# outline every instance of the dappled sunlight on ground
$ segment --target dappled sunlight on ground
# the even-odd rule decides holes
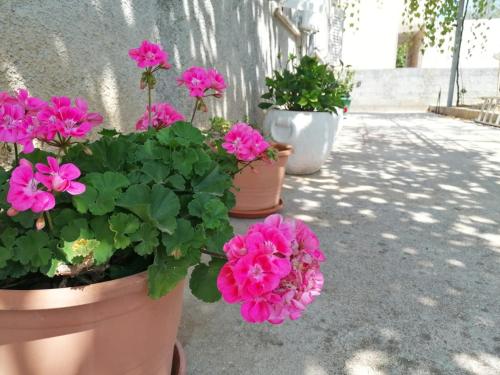
[[[218,304],[206,314],[199,311],[199,303],[188,297],[181,335],[192,358],[193,373],[248,374],[468,374],[473,375],[500,374],[500,279],[500,183],[500,130],[427,114],[355,114],[348,117],[332,156],[321,172],[308,176],[287,176],[283,197],[285,204],[284,214],[302,219],[317,231],[328,258],[324,268],[325,290],[301,320],[278,327],[241,324],[237,307]],[[236,230],[242,232],[252,220],[234,220]],[[216,345],[207,350],[206,344],[216,341]]]

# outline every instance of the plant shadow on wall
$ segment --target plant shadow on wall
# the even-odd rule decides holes
[[[217,68],[226,78],[229,86],[227,97],[221,103],[209,105],[209,112],[236,120],[246,115],[258,120],[263,113],[256,107],[263,89],[264,78],[271,68],[279,49],[288,55],[287,36],[274,21],[268,1],[245,1],[211,0],[196,2],[147,1],[129,0],[113,1],[105,0],[88,2],[72,1],[63,7],[56,3],[41,3],[3,2],[0,6],[0,25],[5,34],[0,48],[0,87],[6,91],[24,87],[34,95],[47,99],[55,92],[71,97],[80,96],[89,98],[89,105],[103,114],[106,120],[105,126],[131,131],[135,119],[144,111],[144,93],[137,90],[139,83],[125,52],[145,38],[161,43],[170,54],[174,68],[165,77],[172,78],[179,74],[182,66],[195,65]],[[164,79],[158,88],[155,101],[169,101],[187,116],[191,110],[191,104],[171,79]]]
[[[500,365],[499,305],[498,301],[500,258],[500,213],[497,209],[500,177],[499,154],[493,141],[500,133],[499,129],[481,127],[431,115],[359,114],[350,116],[328,163],[319,173],[305,177],[288,176],[283,199],[288,203],[286,215],[300,218],[314,228],[322,242],[328,261],[324,264],[325,289],[306,319],[278,329],[271,327],[248,327],[244,335],[238,333],[237,314],[219,306],[209,306],[191,315],[192,300],[188,300],[182,333],[189,344],[199,348],[215,338],[223,337],[239,347],[239,352],[253,352],[247,360],[238,360],[239,365],[250,365],[301,351],[300,359],[290,359],[292,373],[399,374],[417,373],[482,375],[496,373]],[[212,355],[229,371],[234,368],[230,356],[208,347],[200,362],[209,363]],[[236,231],[246,228],[247,222],[238,222]],[[226,325],[206,323],[222,319]]]

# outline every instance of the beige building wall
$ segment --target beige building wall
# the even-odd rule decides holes
[[[146,92],[139,90],[140,72],[126,54],[129,49],[137,46],[144,39],[160,42],[170,55],[173,69],[160,73],[160,80],[154,99],[169,101],[187,116],[191,112],[193,104],[185,89],[177,87],[175,79],[185,69],[192,65],[213,66],[225,76],[229,86],[223,100],[208,100],[211,115],[223,115],[236,120],[248,116],[258,123],[264,114],[257,107],[259,97],[265,90],[264,79],[277,65],[277,56],[280,49],[285,55],[295,50],[295,41],[271,14],[277,2],[265,0],[48,0],[42,1],[2,0],[0,4],[0,29],[2,36],[0,47],[0,90],[12,90],[25,87],[34,95],[47,99],[54,95],[81,96],[88,98],[91,110],[101,112],[105,117],[105,126],[126,130],[132,129],[136,120],[145,109]],[[209,115],[201,115],[200,121],[206,121]]]

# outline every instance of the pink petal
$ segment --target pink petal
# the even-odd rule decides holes
[[[34,202],[31,208],[33,212],[38,212],[47,211],[55,207],[55,199],[53,195],[51,193],[40,191],[34,197]]]
[[[49,156],[48,158],[47,156],[47,161],[49,166],[50,166],[52,172],[57,173],[59,170],[59,164],[57,160],[57,159],[54,158]]]
[[[63,179],[72,180],[76,179],[77,178],[81,175],[81,173],[79,169],[75,164],[71,163],[67,163],[62,165],[61,165],[59,169],[59,174]]]
[[[86,187],[84,184],[77,182],[71,181],[65,191],[72,195],[78,195],[84,193],[86,189]]]

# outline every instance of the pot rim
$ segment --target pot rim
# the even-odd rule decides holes
[[[108,300],[139,292],[147,296],[147,272],[145,271],[136,274],[121,278],[78,287],[54,288],[50,289],[16,290],[0,289],[0,312],[3,310],[44,310],[73,307],[78,306],[96,303],[104,300]]]
[[[289,144],[279,143],[273,143],[272,146],[273,147],[277,149],[278,149],[278,157],[290,156],[293,152],[293,146]]]
[[[295,111],[282,109],[276,108],[270,108],[269,111],[289,112],[292,113],[301,114],[305,113],[306,114],[330,114],[336,116],[338,116],[338,113],[325,111]],[[342,107],[335,107],[337,108],[342,111]]]

